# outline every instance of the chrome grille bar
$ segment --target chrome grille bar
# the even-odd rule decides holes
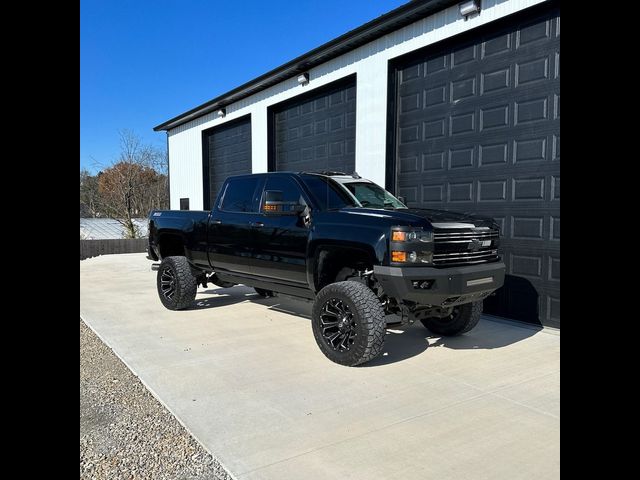
[[[493,261],[498,258],[498,252],[494,244],[493,249],[489,246],[475,250],[469,250],[469,247],[476,241],[498,240],[499,234],[498,230],[493,230],[486,228],[470,228],[460,231],[434,231],[434,249],[433,262],[434,266],[451,265],[458,264],[460,265]]]
[[[498,232],[489,232],[475,233],[472,232],[468,233],[434,233],[434,239],[441,240],[464,238],[468,239],[473,238],[496,238],[499,236]]]
[[[482,250],[471,252],[472,251],[466,252],[440,253],[434,254],[434,259],[441,259],[447,257],[458,257],[456,256],[465,257],[469,257],[481,255],[497,255],[497,250],[493,249],[494,250]]]

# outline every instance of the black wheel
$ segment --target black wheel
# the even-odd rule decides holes
[[[428,329],[434,333],[445,336],[456,336],[468,332],[476,326],[480,318],[483,307],[483,302],[479,301],[454,307],[452,312],[449,316],[441,318],[432,317],[421,320],[422,324]]]
[[[354,366],[371,360],[382,352],[386,327],[384,312],[376,295],[364,284],[352,281],[344,281],[331,284],[323,288],[318,294],[313,305],[312,316],[312,326],[315,339],[322,352],[332,361],[341,365]]]
[[[189,307],[195,299],[197,288],[197,281],[185,256],[171,256],[163,259],[157,273],[157,289],[161,301],[166,308],[172,310],[181,310]]]
[[[266,298],[273,297],[274,295],[272,291],[254,287],[254,289],[259,296]]]

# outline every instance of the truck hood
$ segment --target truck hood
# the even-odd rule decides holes
[[[442,223],[472,224],[477,227],[485,226],[497,228],[496,222],[491,217],[482,216],[467,212],[456,212],[443,210],[431,209],[414,208],[394,210],[388,209],[356,208],[346,208],[342,211],[364,215],[377,216],[382,216],[388,218],[393,218],[399,221],[413,222],[426,220],[437,228]]]

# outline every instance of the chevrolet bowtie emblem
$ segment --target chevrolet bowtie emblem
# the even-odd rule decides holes
[[[481,244],[481,242],[480,241],[476,239],[472,239],[470,243],[468,245],[468,250],[472,251],[476,251],[480,248]]]

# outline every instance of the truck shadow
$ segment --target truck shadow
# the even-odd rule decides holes
[[[533,325],[522,326],[498,321],[494,321],[484,317],[472,331],[458,337],[444,337],[431,333],[418,322],[410,326],[400,329],[387,329],[383,354],[377,358],[360,366],[371,367],[380,366],[404,360],[420,354],[428,349],[432,350],[436,348],[461,349],[494,349],[508,346],[526,339],[540,332],[543,328]]]
[[[198,310],[232,305],[248,301],[257,301],[261,304],[270,305],[278,303],[278,298],[264,298],[257,294],[253,289],[242,286],[235,286],[228,288],[218,288],[199,291],[194,304],[189,308],[192,310]],[[208,296],[202,298],[203,294]]]
[[[429,343],[426,337],[426,330],[422,331],[416,328],[410,327],[402,329],[389,328],[386,332],[383,353],[376,358],[359,366],[367,368],[386,365],[402,361],[421,354],[429,348]]]
[[[453,349],[490,349],[501,348],[524,340],[542,331],[544,329],[537,325],[521,325],[493,320],[483,317],[475,328],[471,331],[463,335],[455,337],[442,337],[428,332],[429,338],[435,340],[429,344],[432,347],[443,347]]]
[[[384,349],[382,355],[371,361],[360,366],[362,367],[376,367],[402,361],[421,354],[429,349],[439,348],[460,349],[490,349],[501,348],[519,342],[540,332],[543,328],[535,325],[517,325],[483,317],[479,323],[472,331],[457,337],[442,337],[432,333],[417,322],[410,326],[399,328],[390,327],[386,332]],[[269,309],[307,320],[311,319],[312,303],[283,297],[264,298],[260,296],[251,288],[243,286],[235,286],[230,288],[215,288],[198,292],[198,297],[207,296],[203,298],[197,298],[191,309],[205,309],[231,305],[249,301],[264,305]]]
[[[197,310],[227,306],[249,301],[264,305],[269,309],[309,320],[311,319],[311,302],[306,302],[303,300],[296,300],[285,297],[273,297],[265,298],[257,294],[253,288],[238,285],[228,288],[221,288],[217,287],[202,291],[198,291],[198,295],[193,306],[190,307],[191,310]],[[202,298],[202,294],[208,296]]]

